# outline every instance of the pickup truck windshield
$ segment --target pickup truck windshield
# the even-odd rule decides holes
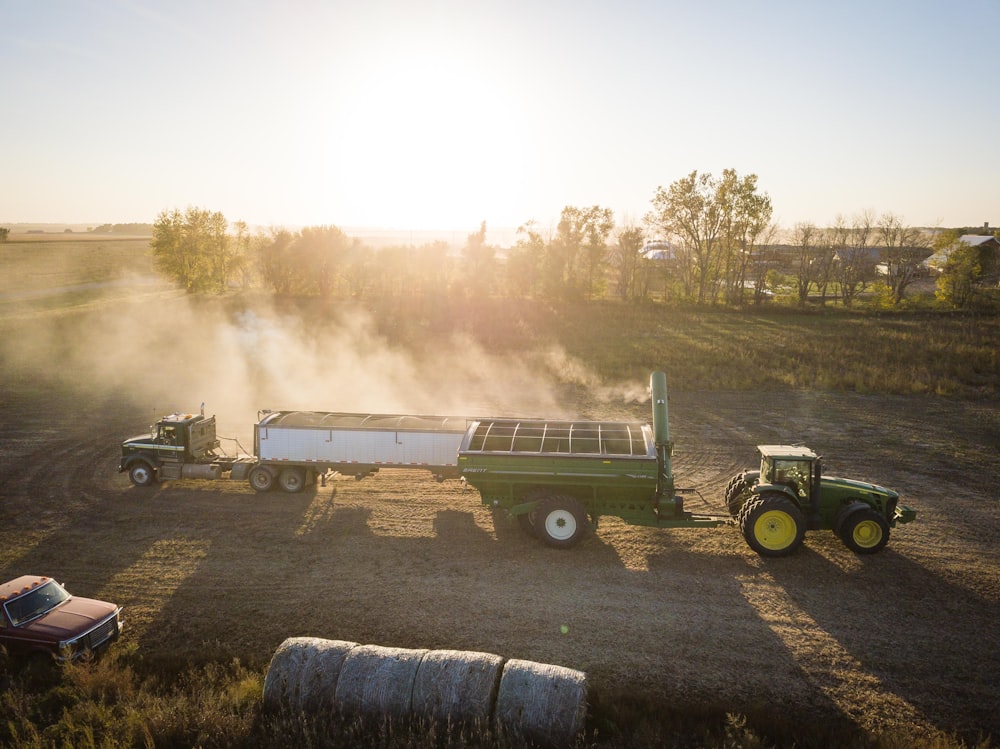
[[[48,581],[30,592],[5,603],[4,607],[13,626],[16,627],[38,617],[43,615],[70,598],[70,594],[60,585],[54,581]]]

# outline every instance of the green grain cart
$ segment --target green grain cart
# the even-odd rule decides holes
[[[888,538],[888,527],[914,519],[915,511],[898,505],[898,494],[878,486],[822,477],[816,455],[801,448],[767,448],[763,466],[792,459],[815,482],[794,488],[768,479],[770,469],[744,472],[730,481],[726,497],[731,517],[685,512],[682,497],[676,493],[671,464],[673,442],[670,438],[665,374],[657,371],[651,375],[653,426],[637,422],[564,421],[496,418],[472,421],[459,448],[458,467],[463,478],[480,492],[482,503],[518,521],[524,529],[554,547],[572,547],[589,531],[596,530],[600,516],[616,516],[630,524],[654,527],[709,527],[738,522],[749,545],[762,556],[781,556],[793,552],[801,543],[806,529],[836,529],[853,550],[863,553],[880,550]]]

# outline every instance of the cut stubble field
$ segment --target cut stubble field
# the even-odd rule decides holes
[[[472,649],[586,670],[596,702],[642,711],[711,716],[731,713],[782,721],[797,738],[865,732],[928,736],[943,732],[971,741],[1000,733],[1000,626],[1000,531],[996,476],[1000,474],[1000,402],[922,396],[672,388],[670,411],[677,485],[698,491],[687,495],[688,508],[720,514],[727,479],[754,463],[754,444],[803,441],[825,456],[825,471],[888,485],[919,513],[916,522],[895,529],[886,551],[870,557],[856,556],[829,532],[809,533],[803,548],[791,558],[765,560],[750,551],[736,528],[655,530],[602,519],[598,533],[570,551],[550,549],[500,520],[458,481],[436,482],[424,471],[385,471],[362,481],[340,476],[300,494],[256,494],[243,482],[185,481],[135,488],[117,470],[121,439],[141,432],[150,421],[149,400],[130,395],[127,377],[80,384],[57,355],[44,361],[7,347],[0,369],[0,578],[32,573],[55,576],[77,594],[117,601],[127,609],[125,644],[133,644],[146,664],[175,672],[185,665],[237,658],[261,672],[283,639],[303,635],[400,647]],[[592,386],[556,380],[532,412],[558,401],[564,412],[599,418],[649,419],[648,404],[596,396]],[[353,411],[348,383],[334,382],[316,409]],[[497,409],[523,408],[520,394],[483,375]],[[7,317],[3,337],[25,337],[31,312]],[[248,410],[239,424],[220,416],[220,431],[250,429],[254,414]],[[444,387],[462,372],[439,370]]]

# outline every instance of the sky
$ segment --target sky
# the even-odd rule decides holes
[[[0,0],[0,223],[152,223],[161,211],[197,206],[255,226],[463,230],[556,224],[563,206],[611,208],[619,225],[640,225],[656,191],[695,171],[720,175],[726,168],[758,176],[758,188],[771,197],[777,224],[825,224],[866,211],[894,214],[913,227],[1000,225],[1000,0],[735,1],[611,0]]]

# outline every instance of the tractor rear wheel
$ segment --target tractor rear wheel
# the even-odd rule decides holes
[[[538,509],[535,522],[536,532],[543,541],[551,546],[561,548],[571,547],[580,541],[586,533],[588,526],[587,516],[584,508],[580,502],[572,497],[557,495],[543,501]]]
[[[740,511],[738,521],[745,539],[750,547],[760,555],[766,557],[781,557],[793,553],[803,542],[805,531],[805,520],[800,510],[791,499],[779,493],[770,492],[748,500]]]
[[[733,477],[728,483],[725,492],[725,499],[728,511],[731,517],[735,518],[738,514],[744,503],[744,494],[755,482],[759,476],[759,471],[746,471]]]
[[[889,526],[884,517],[871,508],[856,511],[847,516],[840,526],[839,534],[845,545],[854,552],[860,554],[875,554],[885,547],[889,539],[890,531]]]

